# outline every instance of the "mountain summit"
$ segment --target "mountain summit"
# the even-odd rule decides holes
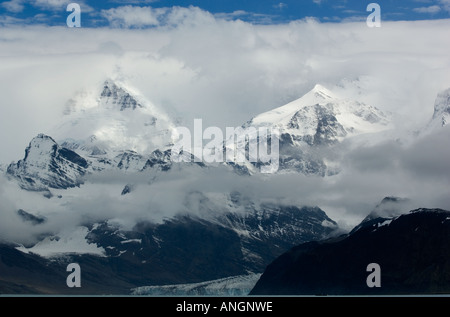
[[[258,115],[242,126],[247,127],[252,126],[256,128],[262,127],[276,129],[280,135],[279,153],[280,157],[279,170],[290,172],[292,171],[323,176],[336,174],[340,171],[339,163],[331,162],[335,159],[325,157],[326,149],[339,144],[344,140],[356,136],[371,133],[381,132],[390,128],[390,118],[380,110],[373,106],[355,100],[343,98],[320,85],[316,85],[313,89],[300,98],[282,106]]]
[[[104,83],[104,87],[102,92],[100,96],[101,98],[101,102],[105,105],[116,105],[120,107],[120,111],[123,111],[127,109],[135,110],[137,108],[144,108],[141,104],[123,88],[119,86],[114,82],[107,79]]]
[[[250,121],[249,125],[257,126],[270,126],[279,129],[281,134],[289,134],[294,143],[299,143],[303,142],[309,145],[330,145],[341,141],[347,137],[359,134],[375,132],[387,129],[389,121],[389,118],[380,110],[374,107],[355,100],[345,99],[341,98],[326,88],[316,84],[314,88],[302,97],[278,108],[269,111],[256,116]]]
[[[163,171],[169,169],[170,159],[171,134],[174,125],[168,115],[125,84],[107,80],[102,85],[91,90],[79,92],[76,96],[68,101],[61,124],[54,128],[50,136],[41,134],[32,139],[25,151],[25,158],[9,165],[7,172],[8,176],[19,180],[19,185],[24,189],[49,193],[49,189],[65,189],[81,185],[83,176],[107,169],[113,169],[125,171],[138,172],[155,166]]]
[[[124,83],[116,82],[108,79],[101,85],[90,91],[81,91],[67,103],[62,122],[51,134],[60,143],[72,150],[81,151],[88,155],[93,155],[120,152],[127,150],[134,151],[140,154],[148,154],[157,149],[164,150],[171,144],[171,134],[174,124],[169,115],[149,101],[132,88]]]
[[[33,138],[26,149],[24,158],[16,163],[10,164],[7,170],[7,174],[19,180],[19,184],[23,189],[42,191],[46,191],[47,187],[54,188],[68,188],[77,186],[81,183],[80,178],[84,176],[89,165],[87,161],[76,153],[57,144],[54,139],[44,134],[40,134]]]

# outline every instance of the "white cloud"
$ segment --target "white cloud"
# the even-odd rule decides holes
[[[214,16],[210,13],[197,7],[191,6],[189,7],[175,7],[167,9],[166,13],[164,17],[162,17],[164,25],[172,26],[174,27],[183,25],[196,26],[214,24],[215,22]]]
[[[127,28],[134,27],[140,28],[141,27],[156,26],[160,24],[158,19],[159,13],[151,7],[121,6],[123,7],[119,7],[101,11],[101,15],[106,18],[112,27],[123,27]]]
[[[115,8],[106,10],[102,10],[101,15],[108,20],[110,26],[120,28],[145,28],[158,26],[173,27],[190,26],[207,25],[215,22],[214,16],[208,12],[194,6],[186,7],[159,8],[131,6],[122,6]],[[236,12],[237,16],[241,12]]]
[[[433,6],[424,7],[414,8],[413,11],[420,13],[428,13],[433,14],[437,13],[441,11],[441,7],[437,5],[433,5]]]
[[[5,1],[0,5],[3,7],[8,11],[10,12],[17,13],[22,12],[24,8],[23,2],[25,2],[22,0],[13,0],[9,1]]]

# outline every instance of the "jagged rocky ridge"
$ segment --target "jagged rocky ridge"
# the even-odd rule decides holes
[[[118,170],[134,172],[139,172],[154,168],[164,171],[169,170],[172,163],[170,159],[170,149],[163,152],[157,149],[148,155],[142,155],[133,151],[123,151],[111,159],[100,156],[95,157],[91,156],[83,157],[74,151],[60,145],[51,137],[43,134],[40,134],[32,139],[25,151],[25,155],[23,159],[9,165],[6,172],[9,177],[17,179],[21,187],[26,190],[41,191],[48,193],[50,189],[65,189],[82,185],[85,175],[105,170]]]
[[[40,134],[32,140],[26,149],[24,158],[16,163],[11,163],[6,170],[8,175],[18,179],[20,185],[23,189],[41,191],[49,190],[47,188],[68,188],[77,186],[82,182],[81,179],[86,173],[89,165],[88,161],[76,153],[66,148],[60,146],[50,137],[43,134]]]

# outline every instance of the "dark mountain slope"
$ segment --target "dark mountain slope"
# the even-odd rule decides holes
[[[252,295],[270,294],[277,295],[300,294],[304,295],[327,294],[333,295],[382,294],[429,294],[450,293],[450,212],[438,209],[419,209],[392,219],[380,218],[367,221],[357,230],[345,236],[329,240],[302,244],[285,253],[269,265],[252,291]],[[366,271],[369,263],[378,263],[381,269],[381,287],[369,288],[365,281],[371,272]]]

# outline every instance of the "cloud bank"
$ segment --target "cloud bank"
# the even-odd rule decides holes
[[[128,230],[142,220],[157,223],[181,214],[213,219],[224,212],[246,212],[245,204],[231,207],[230,193],[239,192],[244,200],[251,201],[256,207],[264,203],[301,206],[319,206],[344,229],[350,230],[369,214],[384,197],[392,196],[408,199],[408,203],[401,206],[400,214],[421,207],[450,209],[450,198],[447,191],[450,186],[450,173],[447,165],[450,154],[450,127],[445,127],[440,131],[419,137],[414,141],[407,144],[393,140],[383,141],[374,146],[359,145],[344,155],[344,165],[341,173],[331,177],[307,176],[299,174],[260,174],[249,177],[239,176],[224,167],[206,168],[180,163],[167,172],[146,172],[134,174],[119,172],[106,172],[89,176],[81,187],[65,190],[52,190],[55,197],[49,200],[38,193],[21,191],[14,182],[0,178],[0,199],[1,203],[0,226],[1,238],[24,244],[31,243],[44,234],[57,234],[61,231],[73,231],[78,226],[106,220]],[[47,218],[45,223],[37,225],[25,221],[16,213],[19,208],[37,216]],[[133,189],[129,194],[119,195],[126,184],[131,184]]]

